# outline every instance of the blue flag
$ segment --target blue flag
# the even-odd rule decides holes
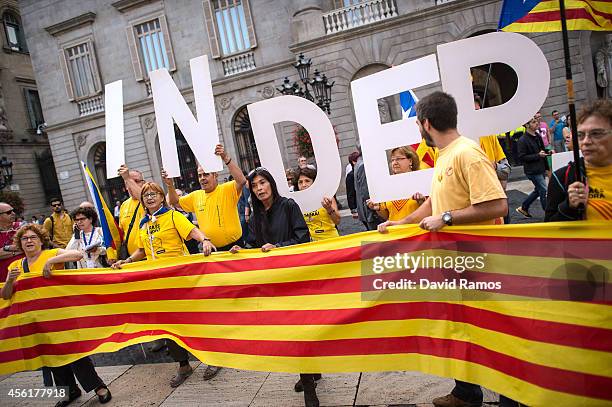
[[[399,93],[400,99],[400,104],[402,108],[402,118],[416,117],[416,104],[418,101],[418,99],[412,90],[407,91]]]
[[[520,19],[529,13],[541,0],[504,0],[502,7],[498,29],[499,30],[511,24]]]

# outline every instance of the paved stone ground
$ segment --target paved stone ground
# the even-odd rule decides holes
[[[98,373],[109,386],[113,394],[113,399],[107,406],[145,406],[178,407],[199,406],[224,407],[228,406],[271,407],[303,407],[303,395],[292,390],[298,375],[223,369],[215,379],[206,382],[201,379],[206,365],[196,360],[191,361],[196,372],[182,385],[176,389],[169,387],[169,381],[176,371],[176,366],[164,352],[152,353],[148,349],[150,344],[132,346],[111,354],[94,355]],[[449,393],[453,386],[452,380],[415,372],[384,372],[378,373],[329,374],[324,376],[317,388],[322,406],[367,406],[384,407],[431,406],[430,401],[435,397]],[[0,376],[0,406],[53,406],[56,401],[39,399],[20,399],[10,398],[6,395],[11,388],[32,389],[42,387],[42,376],[40,372],[23,372],[8,376]],[[514,169],[508,188],[511,223],[525,223],[543,221],[543,212],[537,200],[530,209],[535,218],[527,219],[514,211],[533,188],[531,182],[525,179],[520,167]],[[364,231],[362,223],[351,218],[349,211],[345,209],[339,229],[342,235]],[[94,406],[100,404],[92,391],[75,401],[74,406]],[[498,398],[496,394],[485,389],[485,406],[496,405]]]

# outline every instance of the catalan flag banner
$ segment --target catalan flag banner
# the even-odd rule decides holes
[[[520,32],[540,32],[561,31],[560,10],[559,0],[504,0],[498,28],[503,31]],[[567,30],[612,31],[612,0],[565,0]]]
[[[104,244],[107,249],[108,258],[117,259],[116,251],[120,246],[122,239],[119,229],[112,214],[103,198],[97,185],[93,177],[86,164],[81,161],[81,165],[86,181],[91,198],[96,209],[103,234]]]
[[[446,228],[436,233],[425,232],[414,225],[392,228],[389,234],[363,233],[263,252],[257,249],[167,259],[152,260],[128,265],[122,270],[101,269],[56,271],[50,279],[30,273],[17,279],[15,295],[8,301],[0,300],[0,374],[63,365],[89,354],[117,351],[125,346],[161,338],[171,338],[206,363],[240,369],[281,372],[347,372],[413,370],[477,383],[530,406],[609,406],[612,402],[612,295],[609,273],[612,265],[612,222],[570,222],[564,223]]]

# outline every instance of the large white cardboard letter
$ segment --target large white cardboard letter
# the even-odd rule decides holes
[[[438,68],[435,55],[429,55],[351,82],[351,86],[357,124],[370,196],[373,201],[378,202],[407,198],[418,192],[428,195],[433,169],[390,175],[386,151],[393,148],[420,142],[421,137],[414,117],[381,125],[377,100],[395,94],[439,81]]]
[[[321,207],[322,196],[333,196],[337,191],[341,178],[341,162],[332,125],[325,113],[315,104],[303,98],[295,96],[280,96],[274,98],[254,103],[247,106],[254,137],[262,166],[268,169],[276,181],[279,193],[284,196],[293,198],[298,204],[303,212],[313,211]],[[318,175],[313,184],[307,190],[290,193],[287,185],[283,163],[278,142],[275,131],[274,124],[284,121],[294,122],[303,126],[311,137],[313,148],[317,163],[317,171]]]
[[[117,171],[121,165],[125,163],[124,129],[123,106],[122,81],[120,80],[105,85],[105,122],[106,144],[106,171],[108,180],[117,176]]]
[[[483,136],[502,133],[514,129],[530,120],[543,104],[547,96],[550,82],[550,71],[546,58],[540,48],[530,39],[520,34],[503,32],[494,32],[440,45],[437,49],[441,80],[443,89],[455,98],[458,108],[458,129],[461,135],[476,140]],[[496,62],[507,64],[515,71],[518,79],[518,87],[513,97],[504,104],[479,110],[474,109],[472,84],[470,76],[470,68]]]
[[[166,69],[155,70],[149,73],[151,82],[161,155],[163,166],[170,177],[179,177],[180,173],[173,122],[173,118],[182,132],[196,158],[207,172],[214,172],[223,170],[221,159],[214,154],[215,145],[219,143],[219,138],[216,120],[211,81],[207,55],[190,60],[196,112],[198,119],[196,120],[173,80]]]

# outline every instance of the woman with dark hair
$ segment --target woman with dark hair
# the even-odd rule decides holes
[[[72,212],[71,217],[75,223],[73,236],[66,247],[66,249],[79,251],[83,254],[83,258],[76,262],[78,268],[94,268],[109,267],[106,258],[106,249],[104,245],[104,240],[102,228],[93,226],[97,223],[98,217],[97,213],[94,208],[86,207],[80,207]]]
[[[340,236],[336,227],[340,222],[340,215],[335,197],[323,197],[321,203],[322,207],[314,211],[303,213],[303,215],[309,230],[311,239],[317,241]],[[317,174],[317,170],[306,167],[298,170],[295,182],[295,190],[301,191],[310,187],[316,178]]]
[[[6,282],[1,291],[2,297],[8,300],[13,296],[15,285],[19,284],[19,280],[26,274],[33,275],[41,275],[47,278],[51,278],[53,269],[63,267],[64,262],[78,261],[84,256],[80,251],[54,248],[46,250],[42,249],[49,246],[51,242],[48,233],[42,226],[30,224],[19,229],[14,237],[14,242],[18,249],[24,253],[25,258],[16,260],[8,266],[9,271]],[[81,396],[81,391],[76,383],[75,376],[86,392],[94,390],[101,404],[111,401],[112,396],[106,385],[97,374],[90,358],[86,356],[67,365],[51,368],[57,387],[64,386],[68,388],[67,398],[56,403],[56,407],[65,407]]]
[[[310,242],[309,230],[299,207],[294,200],[279,195],[275,180],[267,170],[261,167],[252,171],[248,176],[248,181],[251,193],[253,209],[253,214],[249,222],[249,234],[246,242],[248,246],[261,248],[264,253],[276,248]],[[319,401],[316,394],[315,374],[300,374],[300,381],[304,391],[305,407],[319,407]],[[242,248],[235,246],[230,251],[235,254]]]

